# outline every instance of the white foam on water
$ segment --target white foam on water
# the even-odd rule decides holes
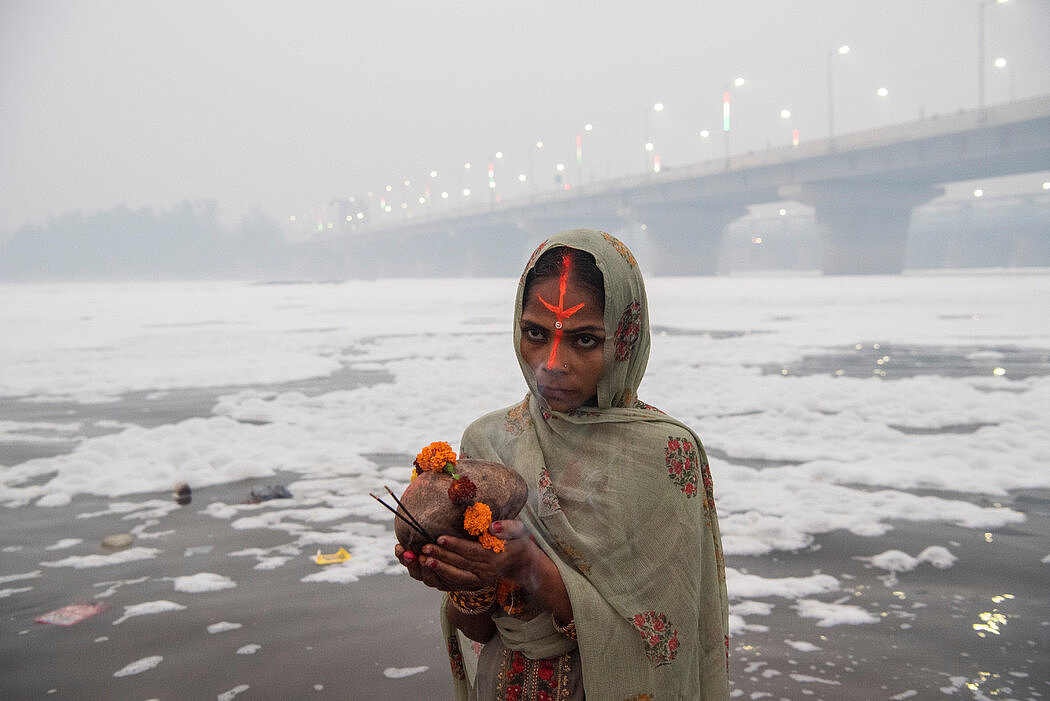
[[[206,626],[209,634],[215,634],[235,630],[241,628],[244,624],[224,621],[223,621]]]
[[[208,572],[203,572],[194,575],[166,578],[173,581],[175,591],[190,593],[200,593],[213,592],[236,587],[236,582],[226,576]]]
[[[38,563],[42,566],[51,568],[68,567],[75,569],[95,568],[119,565],[131,562],[156,558],[161,551],[153,548],[135,547],[105,555],[95,555],[72,556],[59,560]]]
[[[156,655],[142,658],[131,663],[113,673],[113,677],[122,677],[140,674],[150,670],[158,666],[163,660],[162,656]]]
[[[240,684],[227,691],[222,693],[217,696],[217,701],[230,701],[240,694],[250,689],[250,685],[246,684]]]
[[[881,619],[878,615],[873,614],[861,607],[854,605],[822,601],[811,599],[802,599],[794,605],[800,617],[817,619],[816,625],[820,627],[829,627],[839,625],[854,625],[878,623]]]
[[[520,400],[526,390],[511,349],[510,322],[515,279],[357,281],[334,285],[254,285],[224,282],[0,285],[0,324],[12,331],[0,348],[0,396],[6,401],[110,402],[129,392],[143,392],[159,401],[174,391],[234,385],[199,417],[153,427],[110,422],[108,434],[84,439],[79,416],[66,424],[11,421],[0,424],[2,440],[21,443],[41,436],[77,442],[73,452],[5,467],[0,476],[0,505],[62,506],[81,493],[113,498],[106,510],[80,515],[118,514],[140,522],[135,536],[158,539],[163,533],[145,530],[179,507],[170,500],[133,501],[130,495],[169,491],[176,482],[188,482],[197,497],[211,485],[291,474],[293,499],[251,504],[211,502],[203,512],[237,530],[264,529],[285,535],[281,544],[229,554],[254,559],[256,570],[274,570],[323,548],[346,547],[352,559],[302,576],[302,582],[351,582],[370,574],[403,572],[392,556],[391,519],[367,495],[406,486],[412,454],[434,439],[457,444],[464,427],[479,415]],[[1024,520],[1007,502],[1011,489],[1050,489],[1049,377],[1014,378],[1007,349],[1050,349],[1050,325],[1033,323],[1050,293],[1050,271],[1019,270],[859,277],[767,276],[649,279],[654,348],[640,396],[697,429],[709,450],[726,554],[757,555],[808,548],[821,535],[843,529],[862,537],[883,535],[898,521],[945,523],[992,531]],[[1003,367],[1004,373],[962,377],[922,375],[904,379],[834,376],[834,358],[861,350],[910,346],[957,348],[959,357]],[[767,597],[787,599],[822,626],[866,622],[865,612],[813,600],[842,588],[835,576],[768,578],[728,571],[733,606]],[[896,577],[923,563],[950,568],[956,555],[936,544],[918,554],[874,556],[870,564]],[[382,383],[348,383],[316,394],[276,387],[281,383],[326,377],[335,371],[381,373]],[[156,555],[149,547],[42,563],[46,567],[98,567]],[[827,357],[828,373],[793,374],[803,356]],[[373,454],[404,455],[403,464],[381,469]],[[762,367],[785,368],[788,375],[763,372]]]
[[[173,602],[165,600],[158,600],[126,606],[124,608],[124,614],[113,622],[113,625],[118,625],[131,618],[146,615],[154,615],[167,612],[185,610],[186,606]]]
[[[419,666],[417,667],[411,667],[399,668],[389,667],[385,669],[383,673],[385,677],[392,679],[397,679],[404,678],[428,671],[429,667],[427,666]]]

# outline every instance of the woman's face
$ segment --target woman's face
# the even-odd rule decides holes
[[[602,302],[597,294],[585,287],[577,285],[570,278],[566,281],[563,295],[559,277],[539,279],[531,284],[524,303],[521,321],[520,352],[525,361],[534,371],[539,391],[553,411],[566,412],[584,405],[596,397],[598,382],[602,374],[605,334]]]

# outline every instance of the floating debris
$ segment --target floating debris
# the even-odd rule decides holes
[[[264,485],[253,487],[250,492],[250,503],[257,503],[274,499],[287,499],[293,496],[289,490],[284,485]]]
[[[134,543],[134,538],[131,534],[125,533],[120,534],[115,534],[104,537],[101,542],[102,549],[113,551],[123,550],[130,547]]]
[[[192,491],[189,485],[183,481],[175,485],[173,489],[176,503],[180,505],[186,505],[192,502]]]
[[[104,604],[99,603],[97,604],[75,604],[51,611],[40,616],[35,619],[36,623],[50,624],[66,626],[72,625],[97,614],[105,608]]]
[[[340,563],[350,559],[351,555],[346,549],[341,547],[337,552],[330,554],[323,554],[319,549],[317,552],[314,559],[318,565],[324,565]]]

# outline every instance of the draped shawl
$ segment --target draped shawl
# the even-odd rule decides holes
[[[530,485],[528,501],[519,517],[557,566],[572,602],[586,697],[591,701],[638,699],[728,699],[728,607],[721,542],[706,454],[698,437],[690,428],[636,398],[648,360],[650,341],[647,300],[637,261],[623,243],[603,232],[575,228],[546,240],[533,254],[519,282],[514,318],[514,348],[530,392],[522,403],[483,416],[466,429],[460,451],[470,457],[502,462],[519,472]],[[538,392],[535,375],[519,353],[525,278],[543,251],[556,246],[576,247],[593,255],[605,280],[603,369],[595,407],[585,406],[566,413],[553,412]],[[466,698],[469,687],[458,637],[442,616],[459,698]],[[536,635],[535,645],[509,639],[500,625],[503,642],[533,658],[550,656],[548,630]]]

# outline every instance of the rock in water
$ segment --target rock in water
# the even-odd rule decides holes
[[[456,505],[449,499],[448,490],[453,478],[445,472],[426,471],[413,480],[400,498],[404,507],[397,510],[404,516],[406,508],[434,538],[444,534],[467,539],[477,539],[463,530],[463,515],[467,505]],[[527,499],[528,488],[524,479],[511,469],[499,463],[472,459],[460,459],[455,468],[456,472],[469,478],[477,487],[475,499],[488,505],[492,511],[494,520],[512,519],[517,516]],[[395,534],[400,544],[408,550],[417,551],[427,540],[399,518],[395,518]]]

